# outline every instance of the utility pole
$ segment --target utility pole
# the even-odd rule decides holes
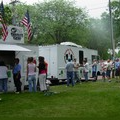
[[[113,33],[113,20],[112,15],[111,4],[111,0],[109,0],[109,8],[110,22],[110,33],[111,37],[112,51],[112,58],[114,61],[115,57],[115,43]]]
[[[12,24],[16,26],[17,24],[17,16],[15,8],[15,6],[18,2],[19,3],[21,2],[18,0],[10,0],[12,1],[8,4],[12,4],[12,14],[13,12],[12,20]]]

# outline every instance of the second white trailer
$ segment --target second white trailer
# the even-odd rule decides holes
[[[77,58],[77,61],[81,64],[83,64],[83,59],[87,59],[89,64],[91,64],[93,59],[96,59],[98,56],[98,51],[90,49],[80,47],[64,45],[57,44],[55,45],[39,46],[39,56],[44,56],[46,61],[48,64],[48,73],[47,78],[52,81],[51,82],[55,81],[64,80],[66,79],[66,73],[65,66],[69,58],[72,60],[75,58]],[[79,77],[83,77],[81,73],[82,67],[80,68],[80,72],[81,76]],[[90,78],[91,76],[91,70],[89,76]]]

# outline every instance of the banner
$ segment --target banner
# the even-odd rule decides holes
[[[14,26],[8,26],[8,35],[5,41],[2,40],[2,35],[0,35],[0,42],[3,43],[24,43],[24,32],[22,27]],[[0,31],[2,28],[0,24],[0,26]]]

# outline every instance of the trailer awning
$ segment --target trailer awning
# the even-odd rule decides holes
[[[0,51],[31,51],[31,50],[17,45],[5,44],[0,44]]]

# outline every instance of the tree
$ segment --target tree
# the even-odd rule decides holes
[[[94,49],[98,50],[99,54],[102,59],[105,58],[103,59],[107,59],[109,55],[108,55],[107,51],[109,47],[110,49],[111,42],[109,33],[109,29],[107,24],[109,24],[109,21],[105,19],[105,21],[102,17],[101,19],[90,19],[90,27],[89,25],[90,33],[90,39],[88,44],[88,48]]]
[[[33,27],[33,31],[34,35],[33,40],[29,43],[34,44],[44,45],[47,44],[58,44],[62,42],[69,41],[79,44],[88,48],[99,50],[98,51],[101,57],[106,59],[108,57],[107,50],[109,48],[111,48],[110,31],[109,32],[110,28],[109,29],[110,23],[109,19],[109,15],[106,11],[101,17],[101,19],[94,19],[89,18],[85,10],[84,9],[75,7],[74,2],[75,1],[70,2],[69,0],[49,0],[49,2],[44,1],[43,3],[34,4],[34,5],[17,4],[15,7],[17,15],[16,17],[18,24],[21,21],[25,14],[27,9],[29,10],[31,23]],[[11,10],[12,10],[11,6],[9,6]],[[27,37],[25,37],[25,40],[27,40]],[[12,20],[8,21],[9,22]]]
[[[116,45],[119,41],[120,43],[120,2],[118,1],[113,1],[111,4],[111,8],[112,14],[113,18],[112,16],[113,20],[113,25],[114,35],[115,43]]]
[[[88,32],[87,29],[87,16],[85,12],[81,9],[80,8],[76,8],[73,4],[73,2],[71,2],[64,0],[52,0],[48,2],[44,2],[41,4],[37,4],[35,5],[34,14],[34,23],[33,23],[35,26],[37,34],[37,39],[39,44],[46,44],[60,43],[66,41],[70,41],[75,42],[79,44],[85,45],[88,39],[86,33]],[[40,12],[37,12],[38,11]]]
[[[101,16],[101,19],[90,19],[90,32],[91,30],[90,35],[90,39],[89,44],[88,44],[90,48],[93,48],[98,50],[101,57],[105,59],[107,59],[110,55],[107,53],[108,49],[112,49],[112,45],[110,27],[110,16],[109,11],[104,12]],[[120,26],[119,28],[120,24],[120,3],[118,1],[114,1],[112,2],[111,3],[112,18],[113,20],[113,32],[115,43],[116,45],[120,40],[119,40],[120,38]]]
[[[117,44],[120,40],[120,2],[118,0],[116,1],[112,1],[110,4],[111,8],[112,18],[113,22],[112,20],[113,24],[112,22],[113,26],[113,34],[115,45],[116,48],[117,46]],[[111,30],[110,25],[110,16],[109,12],[104,12],[102,15],[102,22],[103,20],[105,24],[104,25],[105,30],[106,34],[106,35],[110,40],[111,35],[110,28]],[[108,47],[106,47],[112,49],[112,41],[108,43]]]

